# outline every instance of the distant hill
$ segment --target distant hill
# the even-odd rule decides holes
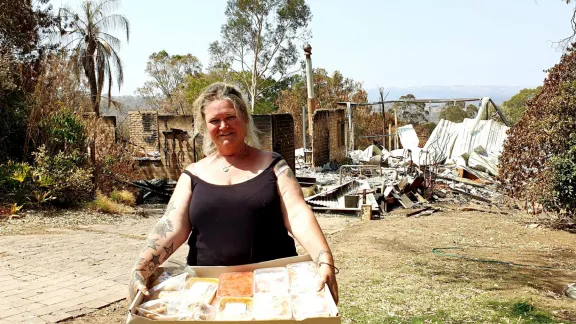
[[[391,87],[384,90],[390,92],[386,100],[392,100],[397,99],[401,96],[411,93],[418,99],[440,99],[463,98],[473,98],[490,97],[497,104],[501,104],[516,94],[525,87],[513,86],[424,86],[420,87]],[[369,101],[379,101],[379,93],[377,89],[367,90]]]
[[[127,115],[128,111],[135,110],[154,110],[155,108],[148,104],[146,100],[139,96],[134,96],[129,95],[125,96],[113,96],[112,99],[120,103],[120,107],[118,108],[112,105],[108,108],[108,100],[103,99],[101,103],[100,108],[101,115],[106,115],[123,116]]]

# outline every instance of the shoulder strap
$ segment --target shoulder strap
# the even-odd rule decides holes
[[[283,158],[279,153],[274,160],[272,162],[269,167],[270,168],[274,168],[278,162],[280,162]]]
[[[187,170],[183,170],[183,172],[181,173],[188,175],[190,177],[191,181],[191,188],[193,191],[194,187],[195,177],[192,173]]]

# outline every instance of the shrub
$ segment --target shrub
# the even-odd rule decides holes
[[[136,199],[133,193],[127,190],[123,190],[119,191],[115,189],[110,193],[110,197],[112,201],[130,206],[134,206],[136,203]]]
[[[53,156],[49,156],[45,148],[41,147],[38,151],[34,153],[34,160],[33,175],[37,182],[38,187],[46,191],[50,191],[55,204],[66,206],[75,205],[90,200],[91,198],[93,186],[92,181],[92,170],[86,166],[86,157],[78,151],[75,150],[70,153],[59,152]]]
[[[533,99],[528,102],[528,109],[517,124],[509,130],[503,153],[500,159],[500,167],[499,178],[502,190],[515,198],[523,199],[531,203],[542,203],[550,209],[556,211],[574,207],[574,164],[569,160],[574,158],[574,139],[567,136],[576,132],[576,52],[573,45],[562,57],[561,61],[550,70],[541,90]]]

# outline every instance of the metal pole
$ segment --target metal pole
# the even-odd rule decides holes
[[[306,113],[306,108],[304,105],[302,108],[302,132],[303,146],[304,152],[305,152],[307,148],[306,141],[306,117],[305,119]]]
[[[314,105],[315,103],[314,98],[313,76],[313,72],[311,58],[311,52],[312,48],[310,44],[307,44],[303,47],[306,60],[306,72],[307,88],[308,98],[307,102],[308,110],[308,132],[311,138],[313,137],[312,130],[312,114],[314,111]]]

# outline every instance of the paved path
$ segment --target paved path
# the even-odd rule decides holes
[[[52,323],[88,313],[125,298],[130,268],[133,264],[148,232],[156,222],[156,217],[137,221],[129,220],[120,225],[97,225],[85,227],[81,230],[57,230],[55,234],[0,237],[0,324],[9,323]],[[171,257],[180,263],[184,262],[188,246],[184,245]]]
[[[129,271],[138,252],[144,243],[145,237],[162,213],[160,210],[158,216],[137,220],[127,220],[120,225],[95,225],[83,227],[77,230],[54,230],[54,234],[0,237],[0,324],[9,323],[53,323],[88,313],[126,298]],[[343,226],[347,221],[326,218],[321,224],[326,233]],[[185,244],[169,260],[183,265],[189,247]]]

